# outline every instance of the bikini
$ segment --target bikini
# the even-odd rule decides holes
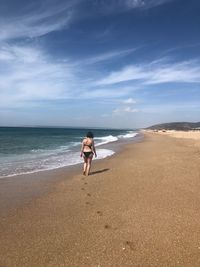
[[[93,151],[89,151],[87,152],[83,152],[84,156],[87,158],[94,156],[93,155]],[[83,146],[86,146],[90,148],[91,150],[92,146],[92,145],[83,144],[85,145]]]

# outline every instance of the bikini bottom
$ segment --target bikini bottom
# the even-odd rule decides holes
[[[83,152],[83,153],[86,159],[87,158],[88,158],[93,156],[93,152],[91,151],[89,152]]]

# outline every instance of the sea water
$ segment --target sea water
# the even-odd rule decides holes
[[[101,129],[58,128],[17,127],[0,127],[0,177],[12,176],[40,171],[48,170],[78,164],[83,161],[80,157],[80,151],[81,143],[88,130],[92,131],[94,135],[94,139],[98,156],[97,159],[105,158],[114,154],[115,152],[111,149],[109,149],[109,143],[117,142],[117,141],[134,138],[137,134],[137,131],[131,130]],[[105,143],[108,146],[105,148]]]

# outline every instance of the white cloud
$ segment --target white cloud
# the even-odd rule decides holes
[[[161,66],[156,68],[153,72],[151,78],[146,80],[146,84],[155,84],[171,82],[190,83],[199,83],[200,81],[200,66],[198,62],[194,61],[185,61],[187,62],[176,63],[174,64]]]
[[[135,104],[136,102],[137,101],[132,98],[127,98],[129,99],[123,100],[124,105],[125,104]]]
[[[122,0],[110,1],[106,2],[104,1],[100,2],[100,1],[95,2],[88,0],[88,6],[91,6],[90,12],[82,7],[83,0],[70,0],[66,1],[62,0],[45,0],[43,1],[37,1],[32,4],[28,3],[24,6],[15,11],[15,15],[4,14],[0,9],[0,41],[5,41],[14,39],[19,38],[33,38],[42,36],[52,32],[60,30],[66,27],[75,20],[81,20],[88,17],[93,17],[98,15],[98,13],[102,14],[109,13],[118,13],[123,12],[127,10],[138,8],[149,8],[157,6],[173,0]],[[110,31],[110,27],[109,29],[103,33],[105,34]]]
[[[77,99],[99,99],[107,101],[113,99],[117,99],[127,97],[132,89],[129,87],[103,87],[93,86],[90,79],[91,75],[90,72],[85,65],[84,61],[77,62],[76,64],[72,63],[66,57],[65,60],[55,62],[49,58],[43,50],[38,47],[29,46],[7,45],[4,45],[0,47],[0,108],[4,108],[25,107],[33,105],[41,104],[41,101],[55,101],[66,100],[70,98]],[[118,57],[118,53],[111,55],[114,56]]]
[[[136,80],[145,79],[151,74],[149,74],[143,71],[143,68],[138,66],[128,66],[119,71],[112,72],[106,77],[96,82],[97,85],[106,85],[118,83],[126,81]]]
[[[3,41],[18,38],[30,37],[30,38],[42,36],[50,32],[59,30],[68,25],[71,19],[73,11],[73,8],[78,1],[54,1],[48,0],[50,1],[44,1],[39,4],[35,3],[36,4],[30,6],[27,4],[23,9],[21,8],[19,13],[14,15],[10,16],[6,14],[0,14],[2,18],[0,21],[0,40]]]
[[[134,91],[151,84],[160,84],[168,82],[200,83],[200,67],[198,61],[189,61],[169,64],[161,60],[135,66],[127,66],[118,71],[106,75],[92,68],[85,65],[85,61],[76,62],[76,64],[71,63],[66,57],[65,60],[55,62],[50,58],[46,54],[43,50],[38,47],[29,46],[5,45],[1,45],[0,50],[0,106],[10,108],[10,107],[27,106],[42,101],[56,101],[65,100],[70,98],[77,99],[95,99],[108,101],[113,100],[119,103],[126,105],[115,112],[135,112],[138,110],[129,106],[137,102],[129,96]],[[93,57],[93,64],[99,60],[106,60],[111,57],[116,58],[127,51],[117,51],[119,52],[109,53]],[[137,80],[138,85],[123,86],[122,82],[131,81]],[[104,78],[95,81],[96,77],[103,74]],[[87,60],[92,62],[91,57]]]
[[[200,62],[191,60],[182,62],[167,64],[161,61],[151,63],[147,64],[136,65],[127,66],[118,71],[112,72],[105,77],[95,82],[98,85],[110,85],[130,81],[138,81],[142,84],[157,84],[173,82],[176,83],[180,82],[181,83],[200,83]]]
[[[106,14],[115,13],[119,13],[134,9],[147,9],[159,6],[169,2],[173,1],[175,0],[115,0],[113,1],[106,1],[98,2],[96,3],[96,7],[98,6],[99,13],[100,12]]]
[[[126,100],[121,101],[124,106],[114,109],[112,113],[115,114],[133,113],[137,113],[138,111],[138,109],[137,109],[132,106],[129,106],[136,103],[136,101],[132,98],[127,98],[129,99],[124,99]]]
[[[123,1],[124,3],[127,7],[128,8],[149,8],[161,5],[166,3],[170,1],[173,1],[171,0],[125,0]]]
[[[114,88],[104,88],[98,89],[92,88],[94,89],[87,90],[83,90],[79,95],[80,98],[95,99],[100,98],[105,99],[116,98],[120,98],[126,96],[129,92],[129,90],[118,90]]]
[[[52,100],[70,97],[75,81],[73,68],[65,63],[54,63],[47,57],[43,51],[29,46],[30,47],[8,46],[0,48],[0,55],[2,50],[4,57],[0,59],[0,107],[12,107],[22,105],[29,105],[30,101],[47,100]]]
[[[88,59],[84,60],[84,64],[93,64],[110,60],[118,59],[119,57],[123,57],[128,55],[136,51],[141,48],[137,47],[139,48],[136,48],[128,49],[115,51],[104,53],[96,56],[90,57],[92,58],[86,58]],[[80,64],[80,63],[81,62],[77,63]]]
[[[69,26],[74,20],[82,20],[82,19],[95,17],[100,14],[120,13],[131,9],[140,8],[150,8],[161,5],[174,0],[127,0],[105,1],[95,1],[87,0],[85,4],[89,6],[90,10],[84,8],[83,0],[45,0],[43,1],[36,1],[31,3],[27,3],[22,7],[19,3],[19,8],[14,11],[16,13],[10,12],[11,15],[4,13],[0,11],[0,41],[5,41],[20,38],[33,38],[42,36],[54,31],[57,31]],[[102,34],[106,34],[110,32],[110,28],[109,28]]]
[[[122,108],[118,108],[114,110],[113,109],[113,113],[117,114],[116,113],[118,114],[125,113],[134,113],[138,112],[138,109],[133,108],[129,107],[124,107]]]

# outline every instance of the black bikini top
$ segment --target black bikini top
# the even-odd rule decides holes
[[[85,144],[83,145],[85,146],[89,146],[87,147],[92,148],[92,143],[91,145]]]
[[[85,144],[84,142],[84,146],[88,146],[91,150],[92,147],[92,144]]]

